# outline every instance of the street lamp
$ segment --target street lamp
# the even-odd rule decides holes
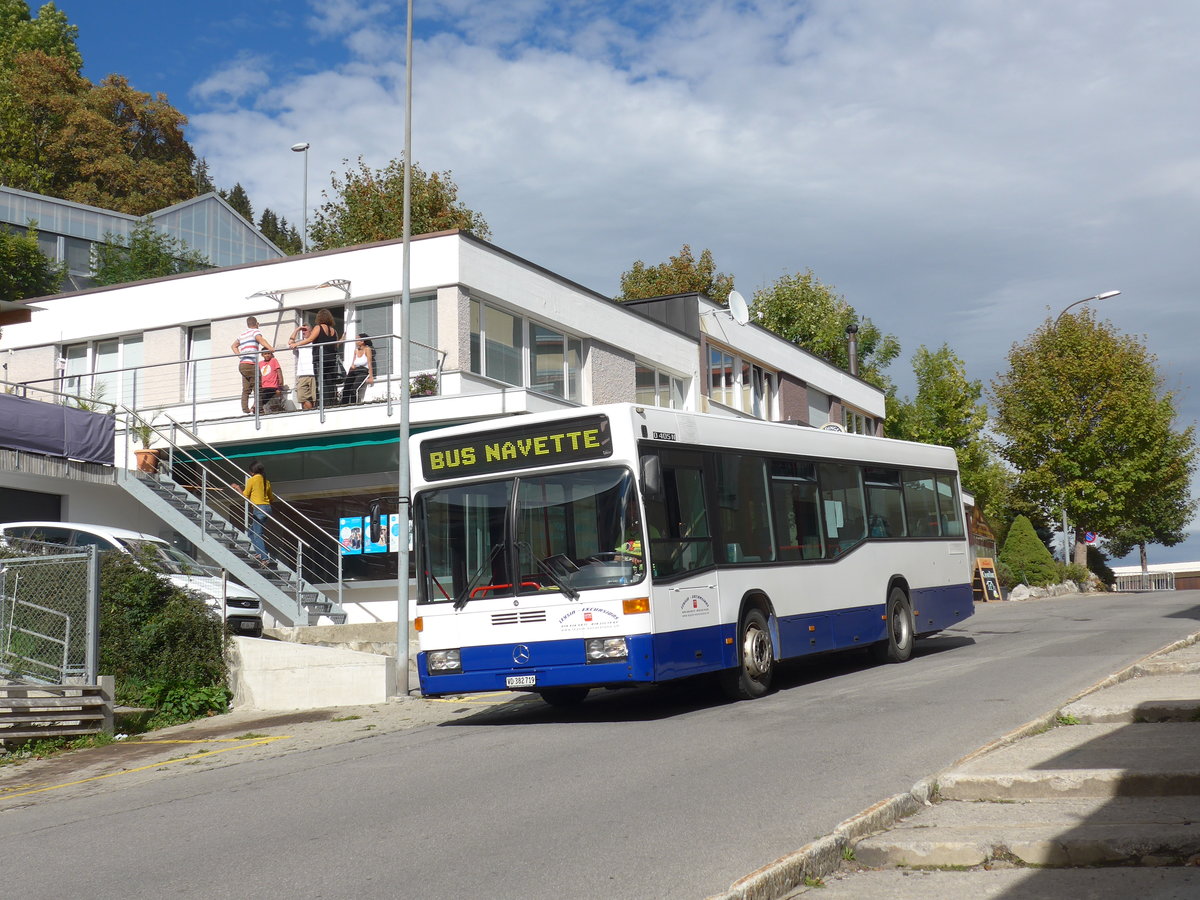
[[[1101,300],[1110,298],[1120,294],[1121,290],[1112,290],[1076,301],[1065,308],[1061,311],[1055,321],[1055,326],[1066,312],[1075,306],[1095,300]]]
[[[310,147],[309,142],[300,142],[291,146],[292,151],[304,154],[303,199],[302,224],[302,251],[307,253],[307,215],[308,211],[307,200],[308,176],[308,151]]]

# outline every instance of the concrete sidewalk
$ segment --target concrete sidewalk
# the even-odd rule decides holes
[[[834,833],[733,886],[728,898],[792,898],[810,892],[824,900],[901,900],[908,897],[1031,898],[1200,898],[1200,650],[1199,633],[1112,677],[1090,693],[971,756],[941,774],[841,825]]]

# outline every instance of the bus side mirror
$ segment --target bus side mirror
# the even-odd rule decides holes
[[[380,544],[382,536],[382,531],[380,523],[380,503],[377,499],[370,502],[368,510],[369,522],[369,533],[371,544]]]
[[[655,500],[661,500],[664,494],[662,464],[659,455],[645,455],[641,459],[643,494],[646,499]]]

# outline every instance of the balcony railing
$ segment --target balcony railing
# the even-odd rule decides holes
[[[199,422],[240,417],[243,382],[238,366],[240,354],[228,354],[85,373],[67,373],[3,386],[20,396],[105,411],[124,405],[149,420],[159,411],[194,428]],[[256,365],[250,403],[257,428],[264,416],[286,413],[318,416],[323,424],[328,410],[345,405],[382,405],[388,417],[396,415],[401,392],[406,388],[412,398],[440,395],[447,352],[410,340],[410,372],[406,386],[398,373],[401,338],[396,334],[370,336],[375,346],[375,370],[373,383],[363,385],[349,403],[334,402],[320,389],[313,410],[303,410],[296,398],[298,352],[284,346],[275,352],[281,366],[284,387],[269,404],[256,402],[263,394],[259,369]],[[356,341],[348,340],[323,346],[336,348],[341,359]]]

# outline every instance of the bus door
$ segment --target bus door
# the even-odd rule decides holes
[[[707,455],[696,451],[666,449],[645,453],[642,458],[643,490],[649,547],[656,681],[730,666],[734,648],[725,649],[721,622],[737,616],[737,610],[723,615],[714,548],[709,481],[705,476]]]

